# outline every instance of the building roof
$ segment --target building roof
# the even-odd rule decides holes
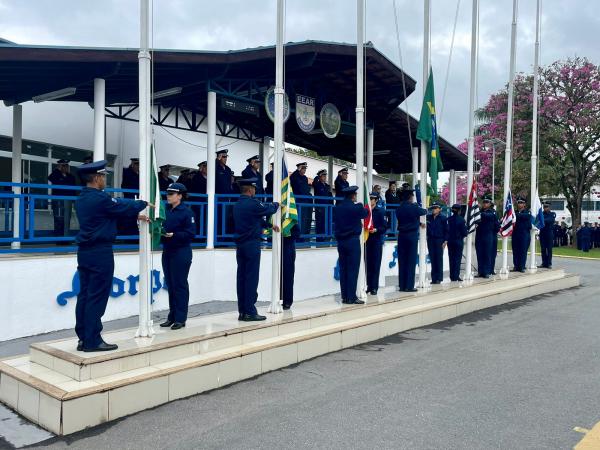
[[[275,46],[229,51],[153,50],[154,93],[179,86],[182,92],[154,101],[166,108],[175,107],[202,115],[207,113],[207,90],[215,90],[219,96],[257,105],[253,114],[225,108],[218,101],[218,119],[251,131],[255,136],[272,136],[274,127],[264,110],[264,94],[274,84],[275,66]],[[37,46],[0,43],[0,98],[8,105],[29,101],[35,96],[70,87],[76,88],[76,93],[58,100],[93,103],[93,78],[106,78],[106,106],[138,103],[138,49]],[[355,142],[354,122],[356,95],[356,46],[352,44],[312,41],[285,44],[285,88],[294,112],[296,93],[316,98],[317,114],[323,104],[332,102],[339,109],[344,125],[336,138],[330,139],[318,132],[308,134],[298,129],[292,113],[286,127],[285,141],[316,151],[322,155],[331,155],[354,162]],[[375,151],[382,146],[391,151],[387,158],[375,157],[376,169],[381,172],[411,172],[410,151],[406,129],[394,124],[404,115],[396,108],[415,90],[416,82],[369,43],[365,49],[366,124],[375,128]],[[467,160],[454,153],[459,151],[445,140],[439,140],[445,169],[465,170]]]

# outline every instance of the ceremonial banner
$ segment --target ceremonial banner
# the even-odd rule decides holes
[[[510,189],[509,188],[505,201],[505,205],[504,212],[501,223],[500,235],[503,237],[507,237],[512,235],[514,223],[515,223],[515,216],[513,207],[512,196]]]
[[[296,97],[296,120],[299,127],[302,131],[309,133],[315,128],[316,120],[315,99],[313,98],[297,94]]]
[[[469,234],[473,233],[476,229],[481,220],[481,215],[477,198],[477,184],[475,180],[473,180],[471,191],[469,195],[467,207],[466,219],[466,223],[468,230]]]
[[[274,123],[275,117],[275,98],[274,87],[270,87],[265,96],[265,109],[270,120]],[[283,118],[284,124],[289,118],[290,112],[290,108],[289,99],[286,92],[284,95],[284,105]]]
[[[320,124],[325,136],[329,138],[335,138],[339,132],[341,127],[341,117],[339,112],[336,106],[330,103],[326,103],[322,108],[320,112]]]
[[[536,191],[531,208],[531,212],[532,224],[534,226],[540,231],[544,226],[544,221],[542,203],[541,203],[537,189]]]
[[[151,221],[150,225],[151,241],[152,250],[156,250],[160,248],[161,235],[163,230],[162,225],[166,218],[165,206],[162,200],[160,193],[155,150],[154,145],[151,145],[150,190],[150,196],[149,201],[154,204],[154,208],[150,208],[149,216]]]

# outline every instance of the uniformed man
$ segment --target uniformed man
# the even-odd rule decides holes
[[[312,184],[315,197],[324,197],[322,198],[315,198],[315,222],[317,238],[316,237],[317,242],[329,241],[329,237],[325,236],[327,226],[326,219],[327,216],[326,211],[329,207],[324,205],[329,205],[333,204],[333,201],[327,199],[333,197],[331,190],[331,188],[327,182],[327,171],[323,169],[319,171],[314,179]]]
[[[161,192],[165,192],[169,186],[174,181],[170,177],[170,172],[171,166],[168,164],[159,167],[158,177],[159,183],[159,187]]]
[[[284,310],[289,310],[293,304],[294,292],[295,263],[296,257],[296,246],[295,244],[301,234],[298,226],[296,223],[292,228],[289,236],[283,236],[282,255],[281,261],[282,267],[281,293]]]
[[[499,227],[499,221],[495,211],[492,207],[492,201],[491,196],[485,195],[482,200],[481,219],[476,230],[475,243],[478,267],[478,273],[477,277],[485,278],[489,278],[493,271],[493,255],[498,250],[494,248],[495,242],[495,236]]]
[[[130,158],[130,165],[126,168],[123,169],[121,187],[122,189],[126,189],[139,190],[139,158]],[[132,199],[139,195],[138,193],[130,192],[123,193],[123,197]]]
[[[51,203],[53,212],[54,224],[54,236],[69,236],[70,232],[70,225],[73,201],[72,199],[59,200],[54,198]],[[70,173],[69,160],[61,159],[57,161],[57,166],[48,177],[48,181],[53,185],[72,186],[78,185],[75,177]],[[59,196],[78,196],[79,190],[62,189],[52,189],[52,195]]]
[[[515,223],[513,228],[512,239],[513,266],[513,271],[516,271],[524,273],[526,269],[527,254],[530,243],[530,232],[532,228],[532,217],[530,211],[526,210],[526,202],[524,198],[519,196],[517,199],[517,210],[515,213]]]
[[[296,164],[297,169],[290,175],[290,181],[295,197],[298,210],[300,217],[300,231],[302,235],[306,235],[310,233],[312,218],[312,206],[305,206],[313,203],[311,196],[311,189],[306,175],[307,165],[306,161]],[[300,241],[306,240],[306,238],[301,238]]]
[[[431,207],[431,213],[427,215],[426,221],[427,225],[427,241],[428,251],[431,263],[431,284],[440,284],[443,280],[443,259],[444,249],[446,248],[448,239],[448,226],[447,217],[441,213],[441,206],[438,202],[434,202]]]
[[[400,203],[400,198],[398,194],[396,181],[389,181],[389,185],[388,189],[385,194],[385,200],[387,205],[395,205]]]
[[[358,186],[350,186],[343,189],[344,199],[338,202],[334,208],[333,213],[333,220],[335,228],[335,233],[339,258],[341,297],[344,304],[363,304],[365,303],[357,298],[357,285],[359,273],[361,252],[360,245],[360,235],[363,229],[363,225],[362,220],[368,216],[368,212],[361,203],[356,202]]]
[[[398,242],[397,246],[399,279],[399,290],[406,292],[417,292],[414,287],[417,258],[417,249],[419,237],[419,227],[425,227],[426,225],[420,223],[420,216],[427,215],[427,210],[420,207],[414,201],[414,190],[407,186],[403,188],[400,198],[401,202],[395,210],[398,226]]]
[[[348,168],[343,168],[338,171],[338,175],[334,181],[335,195],[337,197],[344,197],[343,190],[349,186],[349,182],[347,181],[348,177]]]
[[[185,327],[188,313],[189,293],[188,276],[192,261],[192,255],[191,242],[195,234],[195,228],[193,211],[184,204],[187,197],[187,189],[182,183],[173,183],[166,188],[167,199],[166,218],[163,224],[164,233],[162,234],[161,241],[163,245],[162,264],[165,280],[168,289],[169,305],[169,313],[166,321],[160,324],[161,327],[170,327],[173,331]]]
[[[589,222],[585,222],[583,227],[580,228],[578,237],[580,249],[584,252],[589,252],[591,245],[592,230],[591,230]]]
[[[270,171],[266,174],[265,179],[266,184],[265,193],[268,195],[273,195],[273,172],[274,164],[270,162]]]
[[[451,206],[452,216],[448,220],[448,239],[449,273],[451,281],[463,281],[460,277],[460,272],[464,243],[464,238],[467,237],[468,233],[465,220],[461,214],[461,204],[455,204]]]
[[[377,184],[373,186],[372,192],[374,192],[378,194],[378,196],[377,205],[385,210],[386,206],[386,201],[385,203],[384,197],[381,192],[381,186]]]
[[[258,296],[257,291],[259,279],[260,259],[260,246],[263,229],[269,226],[265,218],[275,213],[279,207],[279,203],[263,203],[254,198],[257,179],[244,179],[239,181],[241,193],[239,200],[234,204],[233,211],[236,248],[237,270],[237,294],[239,315],[238,319],[242,321],[258,321],[265,320],[266,316],[258,315],[255,305]],[[274,231],[279,231],[279,227],[273,226]]]
[[[265,191],[263,187],[263,179],[262,175],[259,170],[260,168],[260,159],[259,155],[254,155],[246,160],[248,163],[247,167],[242,171],[241,175],[243,179],[257,178],[256,189],[256,195],[264,195]]]
[[[370,193],[370,201],[373,229],[369,231],[369,236],[366,242],[366,254],[367,294],[376,295],[378,291],[381,264],[385,234],[387,230],[387,222],[384,209],[377,204],[381,198],[379,192],[374,191]]]
[[[147,220],[145,216],[139,214],[147,205],[146,201],[112,198],[102,190],[106,187],[105,169],[107,162],[103,160],[80,166],[79,173],[86,181],[86,186],[74,204],[80,227],[76,240],[78,247],[77,257],[80,286],[76,307],[76,325],[75,330],[79,339],[78,350],[86,352],[108,351],[116,349],[117,345],[105,343],[101,336],[102,326],[101,319],[105,311],[113,280],[114,262],[112,245],[117,234],[116,222],[118,218],[137,218]]]
[[[216,152],[215,181],[215,194],[231,194],[233,191],[232,185],[233,179],[233,172],[227,164],[228,158],[228,149],[221,149]]]
[[[555,228],[554,227],[556,220],[556,214],[550,210],[551,202],[543,202],[543,217],[544,225],[540,231],[539,237],[541,250],[542,264],[540,267],[545,268],[552,268],[552,250],[555,238],[554,233]]]

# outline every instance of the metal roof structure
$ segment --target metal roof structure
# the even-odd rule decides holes
[[[264,98],[268,89],[274,85],[275,67],[275,46],[228,51],[153,50],[154,92],[174,91],[163,98],[156,98],[155,123],[162,126],[198,131],[205,118],[207,103],[207,90],[216,91],[219,99],[217,103],[218,134],[257,142],[273,134],[273,125],[264,108]],[[323,156],[329,155],[354,162],[355,152],[354,112],[356,99],[356,46],[352,44],[312,41],[285,44],[285,89],[290,99],[291,116],[286,124],[285,141],[312,150]],[[37,46],[0,43],[0,98],[7,105],[22,103],[49,92],[70,88],[72,94],[56,100],[93,103],[93,80],[100,77],[106,80],[106,116],[126,120],[135,120],[138,92],[138,49]],[[375,128],[375,169],[381,173],[405,173],[411,171],[411,154],[406,124],[406,114],[397,107],[415,90],[416,82],[369,43],[365,47],[366,103],[367,125]],[[306,134],[296,125],[293,113],[296,93],[316,98],[317,115],[324,103],[335,103],[342,117],[341,132],[332,140],[317,130]],[[466,170],[466,156],[445,140],[439,139],[445,169]],[[411,117],[411,129],[416,129],[417,120]]]

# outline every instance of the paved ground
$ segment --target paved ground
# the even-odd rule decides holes
[[[54,438],[41,442],[33,448],[72,449],[191,449],[204,448],[225,449],[310,448],[337,449],[359,448],[404,449],[570,449],[583,437],[573,427],[591,428],[600,418],[600,348],[598,340],[600,317],[600,262],[562,259],[554,264],[583,274],[583,287],[489,309],[436,325],[403,333],[369,344],[327,355],[221,389],[158,407],[121,420],[64,438]],[[30,444],[48,437],[33,427],[20,424],[16,418],[4,418],[0,414],[0,434],[15,444]],[[22,340],[11,344],[13,350],[27,343]]]

